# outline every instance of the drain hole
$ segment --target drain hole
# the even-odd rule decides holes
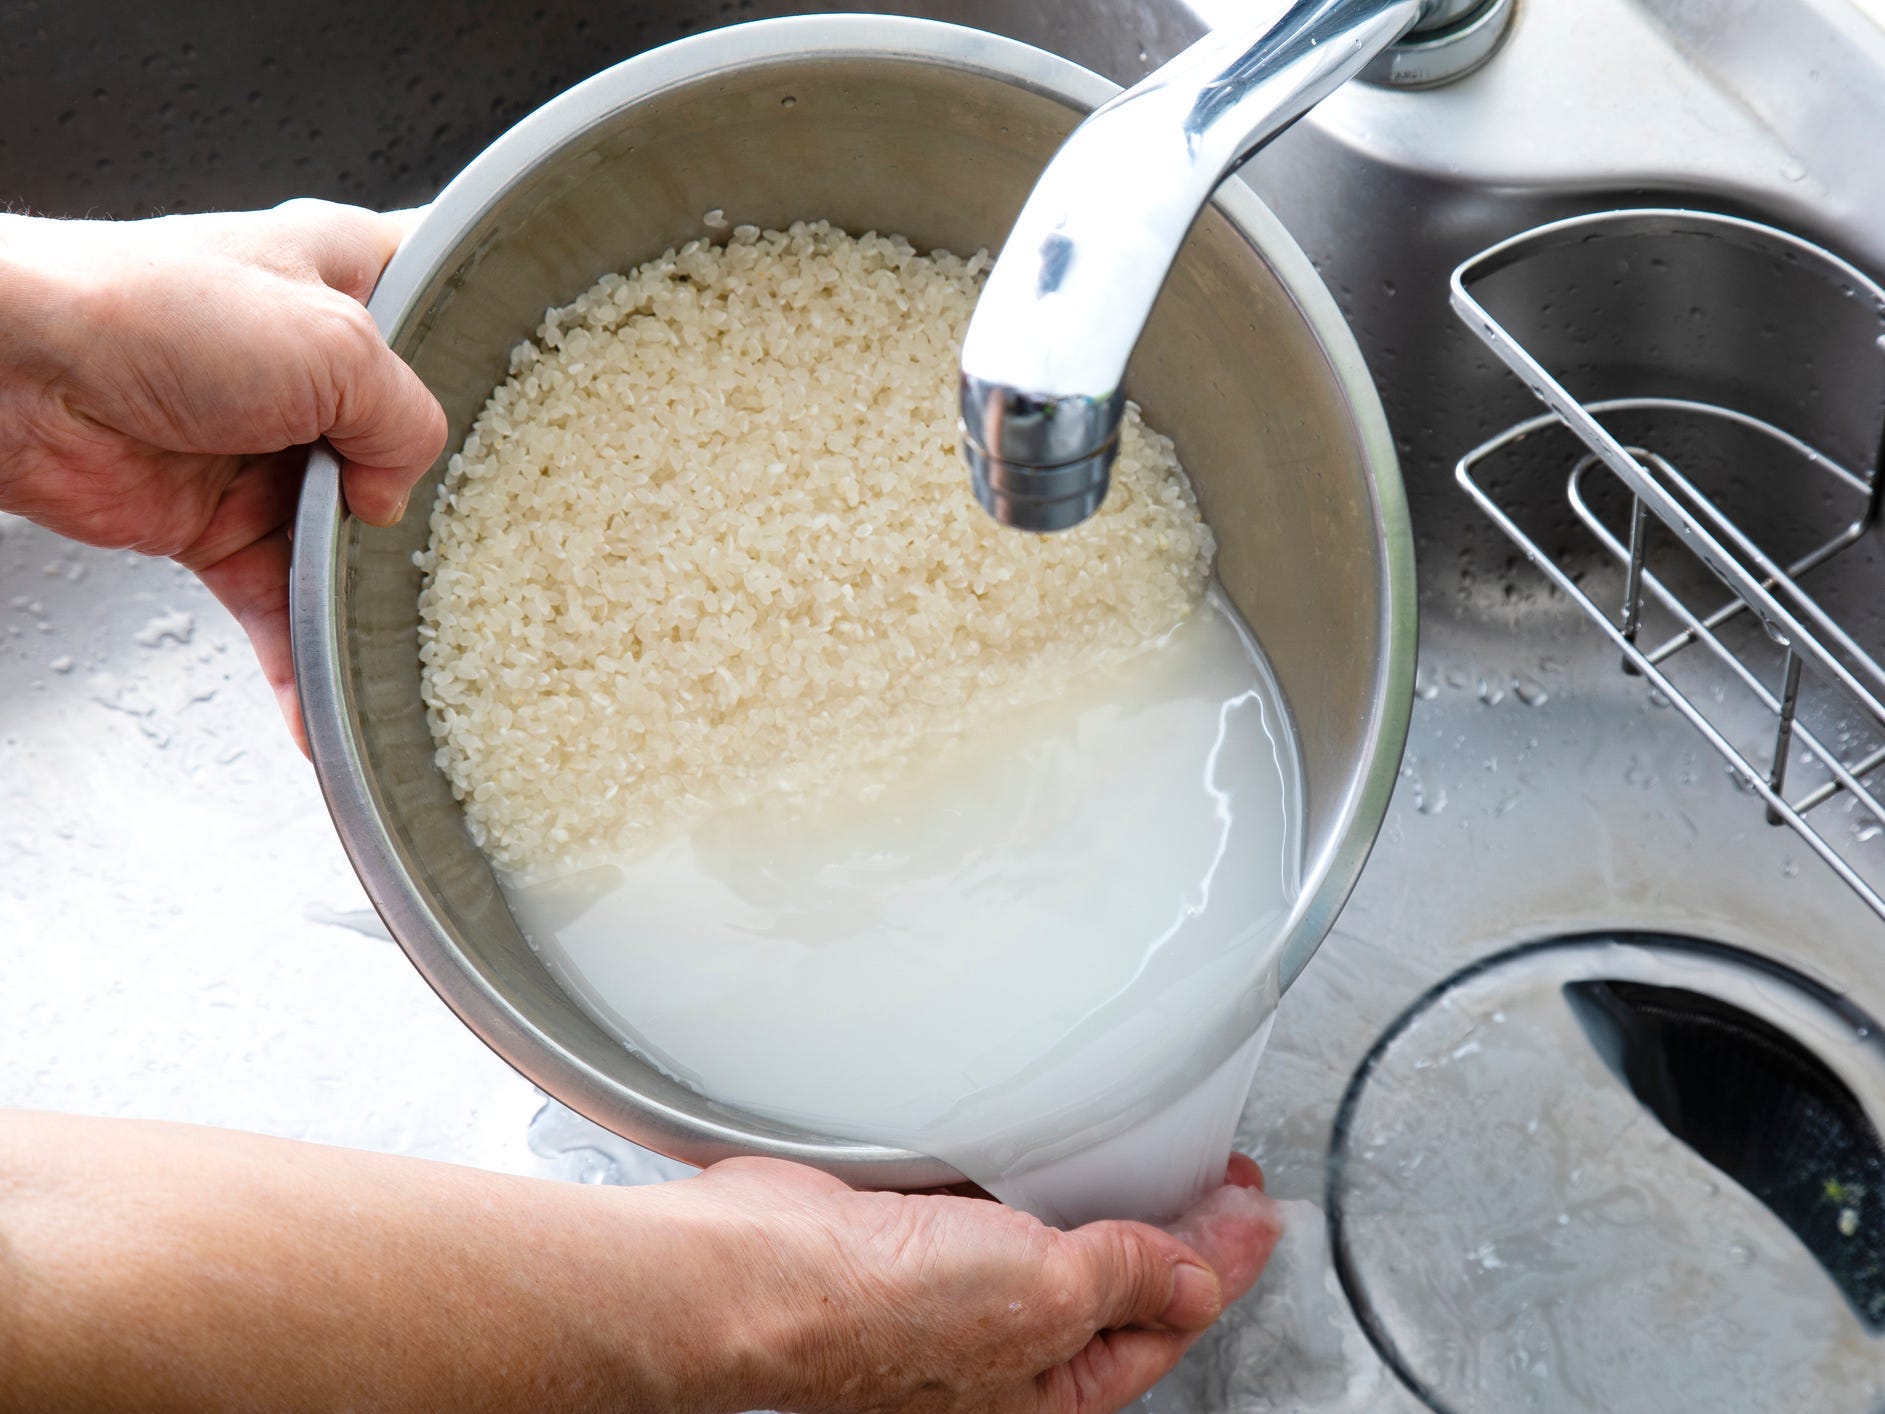
[[[1885,1146],[1853,1091],[1793,1036],[1721,999],[1678,988],[1621,980],[1568,981],[1563,988],[1575,1016],[1610,1068],[1672,1135],[1759,1200],[1800,1239],[1873,1332],[1885,1331]]]
[[[1435,985],[1385,1030],[1351,1080],[1334,1117],[1326,1203],[1336,1276],[1372,1346],[1409,1392],[1439,1411],[1545,1409],[1603,1414],[1660,1414],[1673,1409],[1885,1410],[1885,1043],[1878,1023],[1849,998],[1771,957],[1702,939],[1643,933],[1606,933],[1537,941],[1483,959]]]

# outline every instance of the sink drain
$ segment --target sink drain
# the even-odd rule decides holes
[[[1885,1398],[1885,1048],[1873,1021],[1844,998],[1792,969],[1734,947],[1665,935],[1609,934],[1532,943],[1474,964],[1428,992],[1381,1036],[1351,1081],[1336,1117],[1327,1204],[1339,1278],[1371,1342],[1406,1386],[1435,1410],[1751,1408],[1877,1409]]]

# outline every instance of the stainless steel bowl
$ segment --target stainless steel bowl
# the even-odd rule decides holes
[[[388,268],[370,304],[383,332],[444,403],[456,447],[520,338],[597,277],[706,234],[707,211],[771,227],[817,217],[963,252],[999,245],[1045,160],[1082,116],[1117,91],[1113,83],[1046,53],[978,31],[876,15],[766,21],[712,32],[627,61],[566,92],[506,133],[445,189]],[[1304,887],[1282,943],[1281,976],[1287,985],[1327,932],[1365,861],[1394,783],[1409,716],[1415,632],[1412,547],[1398,469],[1381,409],[1354,341],[1306,258],[1250,190],[1233,180],[1201,218],[1164,291],[1129,375],[1129,390],[1176,443],[1220,543],[1220,579],[1266,648],[1294,714],[1305,774]],[[297,673],[315,765],[341,837],[372,900],[419,971],[468,1026],[517,1070],[561,1101],[627,1138],[696,1164],[750,1152],[806,1161],[864,1186],[924,1187],[954,1181],[953,1169],[922,1154],[804,1133],[701,1097],[643,1062],[602,1031],[556,984],[522,936],[439,771],[420,696],[415,629],[424,515],[384,531],[344,517],[333,458],[312,457],[296,528],[293,587]],[[414,497],[428,505],[443,460]]]

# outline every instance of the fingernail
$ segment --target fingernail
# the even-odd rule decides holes
[[[388,527],[396,525],[401,522],[409,506],[410,492],[399,500],[390,517],[385,523]]]
[[[1172,1296],[1161,1318],[1161,1324],[1171,1331],[1195,1331],[1207,1327],[1221,1313],[1222,1295],[1219,1279],[1211,1269],[1189,1262],[1181,1262],[1174,1267]]]

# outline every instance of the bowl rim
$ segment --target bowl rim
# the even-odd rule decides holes
[[[346,682],[339,594],[345,516],[336,456],[322,443],[311,451],[292,538],[291,617],[294,664],[310,755],[336,831],[375,909],[423,979],[471,1031],[527,1081],[596,1123],[637,1143],[698,1166],[736,1155],[760,1154],[808,1163],[861,1186],[912,1189],[956,1184],[963,1175],[939,1159],[903,1148],[835,1138],[788,1138],[774,1120],[758,1133],[710,1115],[683,1111],[606,1076],[534,1026],[460,951],[413,881],[412,870],[378,809]],[[813,15],[761,20],[710,30],[631,57],[575,85],[526,116],[473,159],[425,209],[385,269],[367,305],[385,338],[400,332],[442,262],[544,160],[630,107],[727,72],[811,60],[880,60],[962,70],[1089,112],[1121,92],[1115,83],[1069,60],[1017,40],[938,21],[883,15]],[[1310,860],[1279,951],[1280,986],[1290,985],[1334,923],[1372,849],[1399,771],[1412,705],[1416,627],[1414,556],[1407,505],[1385,413],[1354,336],[1307,257],[1250,187],[1234,175],[1219,188],[1211,203],[1259,253],[1304,316],[1353,419],[1381,540],[1379,632],[1385,649],[1376,667],[1362,757],[1346,784],[1326,845]],[[730,1117],[735,1108],[702,1099]]]

